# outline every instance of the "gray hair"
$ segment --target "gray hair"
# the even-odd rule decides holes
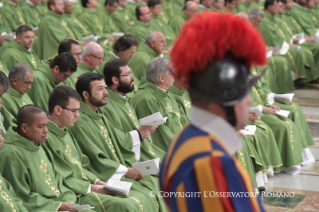
[[[6,92],[7,92],[9,84],[9,82],[8,78],[5,73],[1,70],[0,73],[0,88],[2,85],[5,91]]]
[[[263,11],[257,8],[256,8],[254,9],[253,9],[249,12],[248,17],[251,18],[258,18],[260,16],[264,17],[264,15]]]
[[[92,41],[88,43],[83,47],[83,51],[82,56],[85,57],[85,55],[89,53],[94,54],[99,50],[100,50],[104,51],[102,47],[97,43],[93,41]]]
[[[147,36],[145,40],[145,44],[150,45],[152,41],[158,40],[157,39],[157,32],[155,31],[153,32],[152,32]]]
[[[33,73],[30,67],[27,65],[23,63],[19,63],[15,64],[10,70],[9,75],[9,80],[11,80],[16,77],[17,78],[21,80],[24,80],[26,77],[27,72],[29,72]]]
[[[163,75],[165,76],[169,74],[169,68],[170,62],[168,59],[162,58],[155,58],[148,64],[146,72],[146,79],[155,84],[160,81],[158,77],[161,75]]]

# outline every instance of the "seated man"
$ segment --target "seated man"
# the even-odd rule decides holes
[[[73,212],[77,211],[73,209],[74,203],[85,204],[90,204],[87,197],[82,197],[79,198],[70,190],[63,185],[62,176],[55,172],[54,166],[51,162],[52,156],[46,154],[42,147],[42,145],[47,138],[48,128],[47,130],[48,120],[46,113],[38,106],[28,105],[21,108],[17,116],[17,133],[11,127],[8,132],[8,136],[3,145],[0,156],[0,172],[5,179],[11,184],[19,199],[21,199],[25,208],[29,211],[68,211]]]
[[[7,67],[10,70],[17,62],[27,64],[32,70],[36,69],[40,62],[40,60],[39,59],[35,53],[32,48],[34,43],[33,36],[34,34],[31,27],[25,25],[21,25],[16,31],[16,42],[13,41],[13,43],[10,47],[5,50],[1,57],[1,59],[5,62]]]
[[[140,119],[153,114],[159,111],[163,117],[168,117],[166,123],[159,125],[157,129],[151,136],[153,143],[164,151],[166,151],[168,145],[175,134],[179,132],[182,128],[181,121],[181,117],[178,106],[172,101],[172,97],[168,94],[167,89],[173,86],[174,80],[173,74],[171,72],[171,65],[167,59],[160,58],[156,58],[149,64],[147,68],[146,79],[142,78],[138,90],[135,94],[132,100],[132,104],[135,110],[138,119]]]
[[[34,72],[34,82],[31,89],[28,92],[28,94],[35,105],[42,107],[47,113],[48,109],[47,103],[48,101],[50,93],[58,83],[65,81],[75,72],[77,67],[76,62],[73,56],[70,53],[66,52],[58,55],[48,64],[42,63]]]
[[[2,99],[1,97],[2,102],[2,106],[7,109],[2,113],[5,120],[17,116],[19,109],[25,105],[34,104],[26,92],[30,90],[33,82],[33,73],[31,69],[26,64],[18,63],[12,67],[9,74],[9,88],[7,93],[3,94]],[[9,126],[5,125],[4,126],[7,130],[11,126],[17,124],[15,119]]]
[[[4,128],[4,125],[10,126],[13,122],[15,119],[16,118],[12,116],[8,119],[4,119],[4,118],[2,114],[4,113],[8,113],[5,108],[2,107],[2,103],[1,98],[0,99],[0,112],[1,110],[0,117],[0,133],[3,137],[6,133],[7,128]],[[2,72],[0,71],[0,98],[3,94],[8,91],[8,84],[9,84],[7,76]],[[2,142],[1,141],[0,146],[2,146]]]
[[[118,59],[114,59],[106,63],[104,70],[105,81],[107,86],[108,94],[108,104],[100,108],[106,117],[112,124],[116,128],[126,133],[136,129],[140,140],[141,146],[140,153],[140,157],[139,161],[143,161],[158,158],[162,158],[165,152],[159,148],[149,141],[148,137],[155,129],[155,127],[141,126],[137,117],[134,109],[127,97],[126,94],[134,90],[134,78],[130,69],[126,61]]]
[[[71,39],[67,39],[60,43],[58,50],[58,54],[60,54],[64,52],[68,52],[71,53],[76,61],[77,66],[79,66],[79,65],[82,60],[82,54],[80,44],[76,41]]]
[[[139,206],[132,198],[123,198],[113,197],[107,194],[115,195],[110,191],[109,191],[102,186],[107,184],[100,180],[91,172],[87,169],[90,164],[88,158],[82,154],[73,136],[67,127],[72,127],[79,116],[79,112],[81,97],[75,90],[67,86],[58,86],[51,92],[48,103],[49,109],[49,119],[48,128],[49,132],[47,142],[42,146],[48,154],[52,154],[53,158],[52,162],[55,166],[55,170],[63,176],[64,185],[71,190],[77,195],[89,196],[94,199],[97,197],[104,203],[101,206],[98,201],[91,202],[90,205],[94,207],[98,211],[139,211]],[[129,193],[133,196],[132,192]]]
[[[129,61],[129,65],[132,69],[134,72],[134,76],[139,80],[141,80],[141,78],[146,76],[146,68],[149,63],[155,58],[162,54],[165,49],[167,45],[165,37],[161,32],[154,31],[149,34],[145,40],[145,43],[141,43],[138,47],[134,57]]]

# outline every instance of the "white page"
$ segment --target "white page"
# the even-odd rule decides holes
[[[267,50],[266,57],[269,58],[273,56],[273,50],[269,50],[268,52]]]
[[[135,154],[135,158],[138,162],[140,159],[140,151],[141,147],[140,143],[133,145],[133,149],[131,150],[133,150]]]
[[[256,125],[248,125],[244,128],[246,129],[239,130],[246,135],[254,135],[256,130]]]
[[[294,96],[294,93],[290,93],[286,94],[274,94],[274,98],[279,102],[286,103],[291,103]]]
[[[252,107],[248,110],[250,111],[248,112],[256,114],[258,117],[258,118],[262,116],[263,114],[262,115],[262,110],[263,106],[259,105],[258,106]]]
[[[156,127],[160,125],[161,124],[166,123],[167,117],[163,118],[163,117],[160,112],[157,112],[153,114],[143,118],[139,120],[142,126],[151,126]]]
[[[86,209],[94,209],[94,207],[93,207],[88,204],[84,205],[74,206],[72,208],[78,211]]]
[[[122,195],[127,196],[129,195],[130,187],[131,189],[132,183],[130,182],[126,182],[117,180],[109,179],[106,183],[108,184],[103,187],[109,190],[113,191]]]
[[[125,34],[122,32],[113,32],[112,35],[117,39],[123,36]]]
[[[159,172],[159,158],[157,158],[155,159],[146,161],[138,163],[134,163],[132,166],[134,168],[138,170],[144,174],[142,175],[147,175],[158,174]]]
[[[289,48],[289,44],[285,41],[284,41],[282,46],[279,51],[279,55],[286,55],[287,51],[288,53]]]
[[[286,118],[289,116],[290,112],[291,111],[283,110],[279,110],[281,111],[276,111],[276,114],[282,116]]]
[[[84,37],[83,36],[83,41],[89,42],[93,41],[96,41],[95,38],[96,37],[92,34]]]
[[[268,104],[273,105],[275,101],[274,102],[274,98],[275,94],[273,93],[269,93],[267,99]]]

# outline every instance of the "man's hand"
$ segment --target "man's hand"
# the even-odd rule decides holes
[[[110,35],[108,37],[109,40],[115,42],[117,40],[114,36]]]
[[[91,191],[97,193],[99,193],[107,195],[115,196],[116,194],[112,191],[109,190],[103,187],[105,186],[101,185],[91,185]]]
[[[276,114],[276,110],[272,108],[268,107],[263,107],[262,113],[263,112],[264,113],[271,114],[275,115]]]
[[[62,202],[61,206],[59,207],[58,211],[65,211],[74,212],[78,212],[71,207],[75,206],[75,204],[73,203],[66,202]]]
[[[255,123],[258,118],[258,116],[257,115],[253,113],[249,113],[249,120]]]
[[[270,105],[267,107],[269,107],[276,110],[276,111],[280,111],[281,110],[279,106],[274,105]]]
[[[128,170],[126,174],[125,175],[126,178],[128,178],[132,179],[136,181],[144,179],[143,178],[143,174],[141,172],[134,168],[128,168]]]
[[[148,137],[148,136],[156,130],[156,127],[147,126],[143,126],[141,127],[138,129],[137,129],[139,132],[143,140],[144,139]]]
[[[238,136],[241,138],[246,138],[247,136],[243,133],[241,131],[237,131]]]
[[[100,180],[96,182],[96,185],[106,185],[106,183]]]
[[[316,43],[316,41],[310,36],[306,37],[305,36],[305,41],[308,42],[312,43]]]
[[[0,36],[0,46],[2,46],[5,39],[3,36]]]

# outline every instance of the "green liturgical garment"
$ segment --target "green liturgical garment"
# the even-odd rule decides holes
[[[22,7],[23,16],[25,21],[25,23],[26,25],[31,27],[32,28],[38,27],[41,21],[41,18],[39,12],[37,10],[37,6],[32,4],[31,2],[26,2]]]
[[[76,90],[75,85],[77,81],[78,77],[85,73],[92,73],[94,70],[82,61],[81,61],[78,66],[76,72],[75,72],[65,81],[59,84],[60,85],[65,85],[70,87]]]
[[[187,17],[186,16],[182,11],[181,15],[175,15],[171,18],[169,22],[169,26],[172,28],[176,35],[177,36],[178,36],[181,29],[181,28],[187,20]]]
[[[47,2],[41,2],[36,8],[39,14],[41,19],[45,16],[48,11]]]
[[[4,72],[7,76],[8,78],[9,72],[9,71],[6,65],[2,59],[0,57],[0,71]]]
[[[166,24],[168,23],[164,21],[163,20],[160,15],[158,16],[152,15],[151,25],[154,25],[154,29],[155,27],[157,32],[158,31],[162,32],[165,36],[167,42],[167,46],[170,47],[172,45],[176,38],[176,34],[173,29],[172,29],[170,25]]]
[[[32,100],[30,98],[27,93],[26,93],[22,95],[20,93],[10,86],[7,92],[8,93],[4,93],[1,98],[2,106],[7,109],[5,110],[1,110],[5,120],[14,117],[14,122],[12,123],[8,126],[6,122],[5,121],[4,126],[7,130],[11,125],[16,125],[16,119],[15,119],[18,113],[19,109],[25,105],[33,104]]]
[[[100,108],[100,109],[113,126],[121,131],[126,133],[137,129],[141,127],[138,119],[136,115],[133,107],[126,97],[124,98],[118,94],[109,89],[108,90],[108,101],[107,105]],[[149,138],[145,138],[145,139],[141,141],[141,150],[140,161],[144,161],[153,159],[158,158],[162,159],[165,153],[165,152],[150,142]]]
[[[76,39],[81,41],[85,35],[89,35],[90,33],[84,25],[76,18],[74,14],[70,14],[64,13],[63,15],[63,19],[66,21],[69,28],[72,32],[76,38]]]
[[[130,34],[136,39],[138,45],[145,43],[145,40],[149,33],[153,31],[160,31],[160,30],[155,28],[156,26],[155,24],[153,27],[152,22],[148,23],[145,23],[139,20],[136,20],[134,25],[133,29],[132,29]]]
[[[159,111],[163,117],[168,117],[166,123],[159,125],[155,132],[151,134],[152,142],[165,152],[169,144],[175,135],[182,129],[181,120],[181,115],[178,107],[172,99],[172,97],[155,85],[144,78],[140,82],[139,89],[134,96],[132,100],[132,104],[135,110],[138,119],[140,119],[153,114]]]
[[[243,13],[249,14],[249,12],[253,9],[259,9],[259,5],[258,3],[254,1],[250,4],[247,4],[247,3],[243,1],[242,3],[237,6],[237,10],[236,13],[241,12],[245,12]]]
[[[118,7],[116,11],[115,12],[111,14],[111,17],[116,26],[119,30],[120,32],[124,32],[126,34],[130,34],[131,31],[134,25],[134,22],[136,18],[129,15],[129,11],[125,8]]]
[[[104,211],[102,212],[111,211],[139,211],[139,206],[132,198],[120,198],[92,192],[88,193],[89,184],[95,184],[98,179],[94,174],[87,170],[89,163],[88,158],[82,154],[72,134],[67,129],[63,130],[50,121],[48,127],[49,132],[47,141],[43,146],[46,152],[53,154],[53,160],[52,162],[55,166],[56,171],[63,176],[63,184],[77,195],[84,195],[89,204],[97,211]]]
[[[7,1],[8,2],[5,2],[3,7],[1,11],[2,16],[4,24],[5,25],[7,29],[12,30],[9,32],[15,32],[18,27],[26,24],[24,19],[21,7],[17,4],[12,3]]]
[[[5,50],[1,57],[6,64],[9,71],[16,63],[22,63],[26,64],[33,70],[35,70],[41,61],[39,59],[33,50],[31,50],[29,51],[17,42],[15,41],[13,41],[11,46]]]

